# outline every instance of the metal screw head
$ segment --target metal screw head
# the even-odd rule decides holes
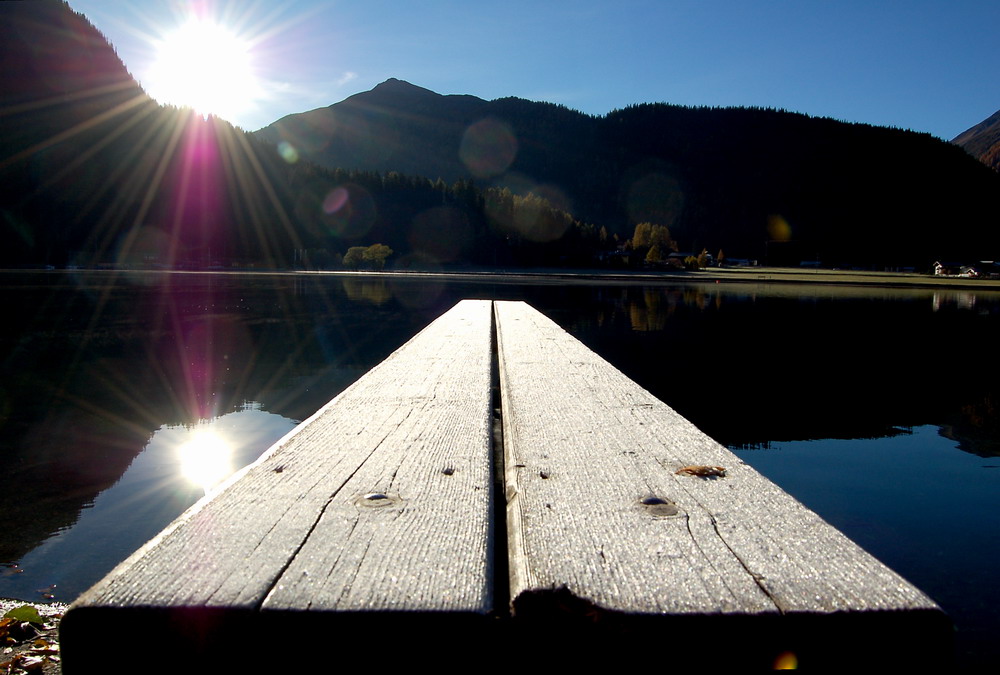
[[[355,505],[362,507],[383,507],[398,504],[402,501],[398,495],[376,492],[372,492],[361,495],[355,499]]]
[[[653,496],[649,496],[640,500],[640,503],[646,512],[654,516],[672,516],[677,515],[680,511],[676,504],[668,500]]]

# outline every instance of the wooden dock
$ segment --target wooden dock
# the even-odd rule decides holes
[[[627,664],[772,666],[782,661],[824,667],[911,663],[947,665],[950,655],[950,623],[934,602],[527,304],[466,300],[455,306],[227,482],[219,492],[199,502],[77,600],[61,622],[62,653],[65,672],[134,670],[135,661],[173,653],[187,670],[219,665],[264,666],[292,635],[312,643],[301,664],[376,665],[405,659],[455,665],[492,659],[539,664],[586,663],[604,652]],[[684,467],[722,467],[725,475],[699,477]],[[108,662],[107,633],[115,633],[114,657]],[[386,650],[371,651],[372,637]]]

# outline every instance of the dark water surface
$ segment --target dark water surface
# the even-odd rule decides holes
[[[1000,586],[992,579],[1000,544],[1000,359],[1000,295],[994,293],[750,284],[629,285],[604,283],[489,283],[368,276],[75,273],[0,273],[0,293],[8,325],[0,334],[0,596],[70,601],[204,494],[213,477],[197,477],[181,456],[185,447],[198,458],[213,457],[217,448],[205,438],[221,440],[230,453],[217,471],[229,471],[248,462],[461,298],[525,299],[937,600],[957,623],[959,656],[963,665],[999,663]]]

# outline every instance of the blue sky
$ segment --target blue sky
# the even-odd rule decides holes
[[[185,13],[198,6],[252,43],[251,55],[261,91],[254,104],[231,121],[251,131],[286,115],[329,105],[395,76],[443,94],[462,93],[488,99],[511,96],[550,101],[598,116],[636,102],[663,102],[696,106],[761,106],[931,133],[948,140],[1000,110],[1000,0],[741,1],[731,0],[506,1],[502,2],[369,0],[361,1],[303,0],[282,2],[207,0],[69,0],[71,7],[87,16],[111,41],[132,73],[142,82],[156,54],[151,43],[182,21]]]

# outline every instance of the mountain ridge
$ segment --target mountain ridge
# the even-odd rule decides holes
[[[967,152],[1000,173],[1000,109],[998,111],[986,119],[955,137],[952,142],[964,148]]]
[[[936,254],[926,249],[918,258],[979,255],[1000,245],[990,207],[1000,184],[957,147],[928,134],[761,108],[694,108],[658,103],[635,104],[597,118],[554,104],[509,97],[488,101],[460,94],[458,100],[394,79],[320,110],[284,118],[254,134],[272,144],[287,143],[301,151],[298,156],[322,166],[421,175],[450,182],[471,179],[480,189],[492,186],[543,195],[560,208],[627,238],[636,223],[648,220],[669,226],[690,249],[725,247],[754,258],[791,247],[785,261],[821,260],[831,264],[914,264],[911,236],[933,238],[931,230],[957,220],[967,247],[949,238]],[[774,237],[774,219],[785,221],[790,232]],[[470,147],[488,155],[482,162],[469,162]],[[874,248],[870,254],[860,254],[852,239]]]
[[[399,264],[526,266],[643,265],[647,251],[626,245],[640,224],[659,225],[683,251],[724,250],[727,256],[796,265],[805,260],[831,266],[928,266],[932,261],[994,258],[1000,242],[994,206],[1000,201],[1000,176],[957,146],[923,134],[758,108],[690,108],[659,103],[636,104],[596,118],[557,104],[507,97],[486,101],[470,95],[443,95],[395,78],[332,105],[287,117],[249,135],[223,121],[155,103],[139,88],[104,37],[60,0],[29,3],[0,3],[0,79],[14,83],[0,89],[0,224],[6,237],[0,260],[6,264],[290,267],[310,256],[334,266],[347,248],[383,243],[397,251]]]

